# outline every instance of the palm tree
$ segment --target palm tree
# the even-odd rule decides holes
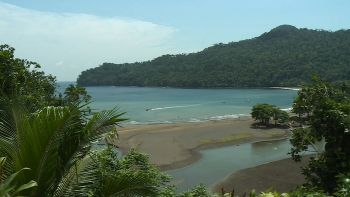
[[[87,94],[87,92],[84,87],[79,86],[75,86],[72,84],[71,84],[65,89],[64,94],[64,100],[65,98],[66,102],[71,103],[78,102],[83,100],[84,102],[88,102],[91,98],[91,96]]]
[[[66,96],[67,97],[71,98],[71,100],[77,100],[75,101],[79,100],[79,95],[76,88],[73,84],[69,84],[69,86],[65,89],[64,93]]]
[[[89,166],[91,162],[86,162],[91,146],[91,142],[104,138],[115,139],[116,135],[116,126],[120,121],[127,120],[119,117],[125,113],[117,111],[119,109],[106,110],[93,114],[92,119],[87,119],[82,115],[81,110],[83,106],[79,106],[79,103],[68,106],[60,107],[55,107],[49,106],[35,112],[31,113],[14,99],[9,99],[0,97],[0,155],[6,157],[8,161],[5,165],[5,170],[4,174],[8,177],[12,174],[26,167],[31,169],[20,174],[16,177],[19,184],[24,184],[33,179],[39,186],[21,192],[21,195],[30,196],[61,196],[66,195],[80,178],[78,173],[81,169]],[[146,190],[149,196],[154,196],[155,190],[145,184],[140,184],[132,189]],[[130,176],[125,183],[145,181],[141,178],[134,178],[142,175]],[[103,186],[107,187],[113,180],[117,180],[121,183],[117,176],[113,175]],[[139,196],[136,191],[136,195],[129,196]]]

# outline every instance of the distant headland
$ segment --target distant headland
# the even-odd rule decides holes
[[[263,87],[300,87],[308,84],[312,74],[316,74],[325,80],[330,82],[348,80],[350,76],[349,66],[350,58],[350,30],[341,29],[337,31],[315,30],[303,28],[299,29],[290,25],[281,25],[257,37],[237,42],[223,43],[217,43],[197,53],[181,54],[167,54],[148,61],[122,64],[106,63],[82,72],[77,79],[77,84],[81,86],[131,86],[195,88],[240,88]]]

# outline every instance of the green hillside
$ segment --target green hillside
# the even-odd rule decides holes
[[[158,57],[150,61],[120,64],[104,63],[98,67],[83,71],[79,76],[77,80],[78,85],[87,86],[113,85],[118,86],[155,86],[186,87],[260,87],[305,85],[309,80],[311,75],[315,73],[326,81],[350,80],[350,30],[339,30],[334,32],[322,30],[314,30],[303,28],[299,29],[289,25],[281,25],[255,38],[226,44],[220,43],[214,45],[196,53],[171,55],[169,54]]]

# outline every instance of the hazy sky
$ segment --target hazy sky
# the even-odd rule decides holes
[[[256,37],[282,24],[287,24],[302,28],[331,30],[350,29],[350,0],[328,0],[171,0],[65,0],[0,0],[0,44],[8,44],[16,49],[15,56],[19,58],[35,61],[40,64],[45,73],[57,76],[58,81],[75,81],[80,73],[84,70],[98,66],[105,62],[121,63],[151,60],[164,54],[190,53],[200,51],[216,43],[228,43]]]

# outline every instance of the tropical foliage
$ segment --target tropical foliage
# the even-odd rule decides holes
[[[45,72],[39,71],[40,65],[35,62],[30,61],[23,59],[15,58],[14,53],[15,49],[7,45],[0,45],[0,89],[2,94],[7,95],[11,95],[15,94],[19,100],[31,104],[36,107],[41,107],[45,106],[50,105],[56,102],[55,93],[55,89],[57,86],[55,77],[50,75],[45,75]]]
[[[350,148],[348,145],[350,138],[350,113],[349,96],[350,92],[348,88],[336,88],[323,81],[318,76],[313,76],[313,85],[299,91],[298,96],[295,100],[295,106],[303,110],[299,113],[307,113],[309,117],[308,121],[309,127],[296,129],[293,133],[292,137],[290,141],[293,146],[290,153],[295,161],[300,161],[302,155],[306,151],[311,150],[315,143],[320,142],[325,144],[324,151],[318,151],[316,156],[311,158],[307,166],[302,169],[302,174],[304,174],[308,182],[310,188],[315,187],[316,189],[323,190],[328,194],[332,194],[338,186],[337,177],[341,174],[348,174],[350,171]]]
[[[331,82],[341,80],[349,80],[350,72],[348,68],[350,60],[350,30],[339,30],[334,32],[322,30],[314,30],[303,28],[299,29],[289,25],[282,25],[271,30],[271,31],[254,38],[237,42],[231,42],[227,44],[218,43],[199,52],[186,54],[165,54],[150,61],[120,64],[106,63],[82,72],[77,80],[78,85],[85,86],[97,86],[108,85],[121,86],[196,87],[263,87],[308,85],[310,76],[314,73]]]
[[[1,157],[0,160],[0,195],[1,197],[16,196],[16,194],[23,190],[37,186],[37,184],[36,182],[32,180],[27,183],[22,185],[18,185],[16,179],[19,174],[22,173],[23,170],[31,170],[28,168],[23,168],[19,171],[12,174],[5,179],[3,181],[4,166],[6,159],[5,157]],[[11,196],[10,194],[11,192]]]
[[[24,102],[28,105],[27,108],[33,110],[50,105],[53,106],[58,106],[69,105],[70,103],[77,102],[82,100],[87,103],[91,98],[87,93],[83,87],[77,86],[71,84],[65,89],[64,96],[60,93],[56,92],[56,77],[49,75],[45,75],[44,71],[39,71],[40,67],[38,63],[23,59],[15,58],[14,55],[15,49],[7,45],[0,45],[0,93],[3,95],[16,95],[16,99],[21,102]]]
[[[287,112],[282,110],[278,108],[274,105],[272,105],[265,103],[258,103],[252,107],[251,114],[252,118],[256,119],[254,120],[258,120],[263,124],[268,124],[271,119],[272,119],[275,121],[275,125],[278,121],[286,122],[289,118],[289,116]]]
[[[272,192],[271,189],[273,188],[270,188],[265,191],[266,192],[261,192],[261,193],[257,195],[255,191],[256,190],[253,190],[249,193],[247,197],[289,197],[291,196],[287,193],[282,193],[280,194],[276,191]],[[224,193],[223,191],[222,195],[218,194],[214,194],[213,197],[237,197],[241,197],[238,195],[236,196],[235,193],[234,189],[231,193]],[[246,196],[246,193],[242,195],[244,197]]]
[[[311,185],[304,185],[300,186],[293,190],[288,193],[292,197],[305,197],[303,196],[310,197],[329,197],[333,196],[340,197],[346,197],[350,196],[350,174],[341,174],[336,177],[337,178],[336,187],[334,193],[330,194],[319,188],[310,186]]]
[[[102,150],[98,150],[94,151],[90,154],[91,162],[89,166],[83,169],[80,173],[80,181],[76,184],[74,193],[78,195],[83,193],[89,196],[114,196],[112,195],[121,196],[158,196],[162,186],[172,178],[167,173],[161,173],[153,164],[149,164],[148,159],[148,155],[139,152],[135,150],[133,150],[118,160],[117,153],[110,146]]]
[[[48,106],[31,113],[20,103],[13,98],[9,99],[1,96],[0,101],[0,154],[6,157],[9,162],[5,163],[5,169],[4,174],[6,178],[25,167],[32,169],[16,176],[19,184],[24,184],[33,179],[39,186],[29,189],[20,193],[29,196],[59,196],[65,193],[71,183],[78,180],[77,171],[80,167],[86,165],[86,157],[91,147],[91,142],[106,136],[112,138],[116,137],[116,129],[115,124],[125,119],[119,117],[124,114],[115,109],[105,110],[94,114],[91,119],[85,119],[82,115],[80,111],[81,106],[73,105],[62,107],[53,107]]]
[[[71,84],[65,89],[64,94],[65,95],[63,100],[65,103],[65,104],[69,103],[73,103],[82,101],[86,102],[86,103],[90,101],[91,97],[92,96],[88,95],[86,90],[85,89],[85,88],[79,86],[75,86],[72,84]]]
[[[209,197],[213,195],[207,190],[207,187],[202,184],[199,184],[199,185],[189,190],[181,192],[182,193],[176,193],[176,187],[174,186],[169,186],[160,191],[159,196],[160,197],[193,197],[198,196]]]

